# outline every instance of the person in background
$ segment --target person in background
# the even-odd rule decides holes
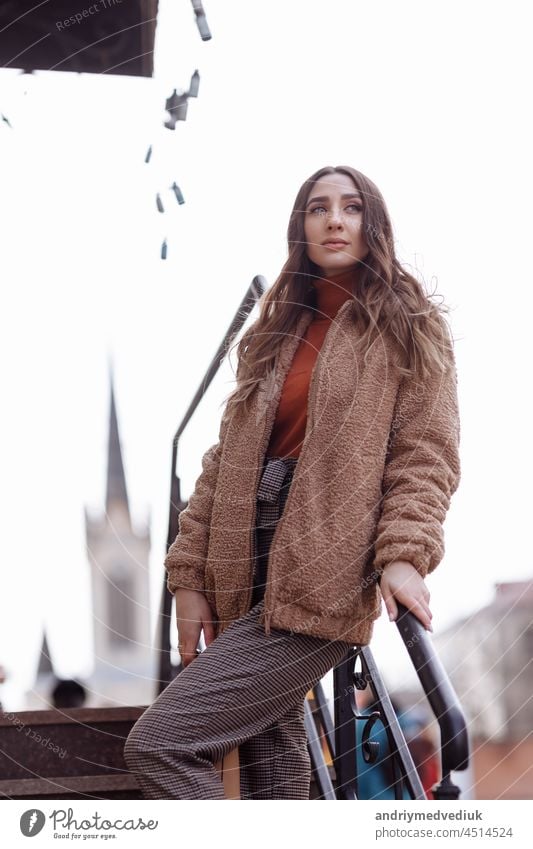
[[[361,747],[364,721],[359,719],[356,723],[356,762],[358,781],[358,798],[368,800],[395,799],[394,786],[395,774],[393,770],[391,751],[385,727],[380,720],[376,721],[369,734],[369,741],[378,743],[379,747],[377,760],[373,763],[368,763],[364,760]],[[433,799],[432,789],[439,780],[440,772],[438,753],[426,712],[413,708],[401,709],[394,699],[390,699],[427,798]],[[374,702],[370,688],[357,693],[358,715],[370,715],[373,711],[379,711],[379,704]],[[402,799],[408,800],[412,798],[405,787]]]
[[[76,680],[72,679],[59,679],[53,688],[51,693],[53,706],[56,708],[65,708],[82,707],[86,700],[86,688]]]

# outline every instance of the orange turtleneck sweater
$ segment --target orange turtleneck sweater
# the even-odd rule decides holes
[[[316,316],[311,322],[296,351],[284,384],[267,452],[268,456],[283,457],[299,457],[306,430],[308,398],[312,370],[325,337],[333,319],[344,302],[352,296],[352,285],[358,270],[352,268],[326,278],[317,279],[312,282],[316,292]]]

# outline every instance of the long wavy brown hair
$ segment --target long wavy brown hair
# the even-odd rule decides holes
[[[287,231],[288,257],[277,279],[259,300],[260,313],[257,319],[232,348],[237,347],[238,377],[237,386],[227,398],[226,415],[231,416],[241,403],[247,409],[247,400],[263,378],[272,379],[278,351],[286,335],[291,332],[302,311],[315,307],[315,295],[312,280],[321,276],[321,269],[308,256],[304,227],[305,211],[310,194],[319,179],[335,173],[347,174],[361,194],[363,236],[369,251],[354,279],[353,296],[357,304],[355,322],[354,347],[367,352],[378,335],[387,333],[396,340],[399,353],[398,367],[402,374],[423,380],[436,369],[445,370],[450,364],[449,352],[454,346],[444,314],[450,310],[443,302],[437,303],[431,300],[436,293],[428,294],[418,280],[401,266],[395,254],[391,220],[381,193],[375,184],[362,173],[349,166],[323,167],[305,180],[297,194],[290,217]]]

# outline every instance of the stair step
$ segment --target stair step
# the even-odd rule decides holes
[[[135,780],[129,773],[123,757],[124,743],[133,725],[147,708],[143,706],[110,708],[76,708],[56,710],[9,712],[0,713],[0,799],[37,798],[142,798]]]
[[[0,713],[0,799],[143,799],[142,795],[134,777],[129,772],[123,756],[124,743],[132,727],[146,709],[144,706],[109,708],[75,708],[56,710],[9,712]],[[316,782],[311,780],[310,799],[320,798]],[[330,776],[334,779],[334,768],[329,766]]]

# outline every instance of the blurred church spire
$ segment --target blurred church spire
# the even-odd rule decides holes
[[[106,500],[105,504],[106,514],[109,515],[113,507],[119,505],[125,510],[129,521],[130,517],[129,506],[120,438],[118,424],[114,385],[113,367],[110,359],[108,364],[110,395],[108,441],[107,473],[106,488]]]

